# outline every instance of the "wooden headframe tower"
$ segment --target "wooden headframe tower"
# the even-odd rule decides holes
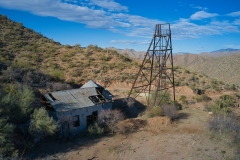
[[[157,103],[161,102],[161,96],[166,94],[170,88],[172,88],[174,101],[175,99],[175,92],[174,79],[173,64],[172,47],[171,36],[170,23],[164,24],[157,24],[155,30],[152,40],[146,53],[143,60],[128,96],[129,97],[131,96],[135,98],[141,93],[141,95],[145,95],[147,99],[147,103],[149,104],[151,98],[151,105],[155,106]]]

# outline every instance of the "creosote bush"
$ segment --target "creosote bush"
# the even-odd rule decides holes
[[[172,120],[179,118],[178,111],[177,113],[177,108],[175,106],[171,105],[166,105],[162,106],[162,108],[164,115],[168,117]]]
[[[163,111],[161,107],[156,106],[149,108],[146,112],[146,116],[149,118],[160,116],[163,116]]]
[[[103,127],[108,131],[112,132],[113,133],[115,132],[116,133],[118,129],[117,126],[118,122],[122,121],[123,119],[124,121],[124,116],[122,112],[119,110],[111,110],[107,109],[109,110],[102,110],[100,114],[99,115],[98,119],[99,125]]]
[[[183,104],[187,104],[187,100],[186,97],[187,96],[181,95],[179,99],[182,103]]]
[[[211,131],[217,132],[219,134],[233,133],[234,132],[236,133],[240,131],[240,126],[236,116],[232,113],[230,114],[215,114],[209,118],[208,123],[208,129]]]

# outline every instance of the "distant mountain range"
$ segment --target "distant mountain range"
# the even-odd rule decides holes
[[[146,52],[147,51],[136,51],[133,49],[126,49],[128,48],[124,49],[120,49],[113,47],[109,47],[105,49],[107,49],[115,50],[119,53],[124,55],[128,55],[129,57],[139,59],[143,59]]]
[[[221,49],[214,51],[213,51],[209,53],[214,53],[227,52],[231,52],[240,51],[240,49],[237,49],[227,48],[225,49]]]
[[[215,78],[222,81],[230,84],[235,83],[233,84],[238,84],[240,87],[240,62],[239,64],[240,58],[240,49],[237,49],[228,48],[224,49],[220,49],[215,51],[196,54],[185,52],[181,52],[175,53],[173,54],[174,64],[176,66],[181,66],[193,71],[205,74],[212,78]],[[134,49],[119,49],[112,47],[107,48],[110,49],[118,51],[119,53],[124,55],[127,54],[132,58],[141,59],[139,60],[143,59],[146,52],[142,51],[142,52],[135,51]]]
[[[200,53],[203,55],[207,55],[217,57],[225,56],[235,54],[240,54],[240,49],[237,49],[228,48],[224,49],[221,49],[207,53]]]
[[[240,49],[237,49],[227,48],[225,49],[221,49],[209,52],[203,52],[199,54],[197,54],[186,52],[181,52],[173,53],[174,57],[176,55],[189,55],[187,54],[194,55],[199,55],[204,57],[205,56],[209,57],[210,56],[217,57],[229,55],[234,54],[240,54]],[[133,49],[120,49],[113,47],[109,47],[105,49],[110,49],[115,50],[121,54],[125,55],[126,54],[130,56],[128,57],[139,59],[143,59],[146,52],[147,51],[136,51]],[[193,56],[188,56],[191,57]]]

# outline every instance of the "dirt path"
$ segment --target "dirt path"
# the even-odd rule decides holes
[[[80,137],[65,143],[59,143],[51,141],[42,143],[38,148],[35,157],[43,157],[39,159],[47,158],[62,159],[101,160],[150,160],[173,159],[197,159],[201,160],[208,159],[224,159],[232,157],[233,151],[220,141],[216,142],[210,139],[206,134],[206,121],[208,116],[206,112],[193,108],[185,108],[180,113],[182,119],[167,125],[160,125],[158,120],[154,123],[148,124],[137,132],[126,135],[110,135],[100,138],[92,138]],[[153,118],[151,122],[155,122]],[[40,153],[44,153],[41,156]]]
[[[217,98],[225,94],[228,95],[230,95],[235,93],[237,92],[231,91],[224,91],[226,92],[218,93],[213,93],[215,94],[211,93],[213,94],[208,94],[209,97],[213,98]]]

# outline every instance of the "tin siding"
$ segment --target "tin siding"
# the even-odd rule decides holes
[[[77,134],[86,129],[87,127],[87,120],[86,116],[92,115],[92,112],[97,111],[98,111],[98,115],[99,115],[102,109],[102,104],[100,104],[93,106],[89,107],[81,108],[70,111],[64,112],[58,112],[58,118],[60,122],[60,124],[65,121],[67,121],[69,124],[69,133],[72,134]],[[73,124],[73,117],[77,115],[79,115],[80,125],[79,127],[74,127]],[[60,135],[62,131],[61,131],[62,129],[60,129]],[[111,105],[107,105],[108,107]],[[61,128],[61,126],[59,127]]]

